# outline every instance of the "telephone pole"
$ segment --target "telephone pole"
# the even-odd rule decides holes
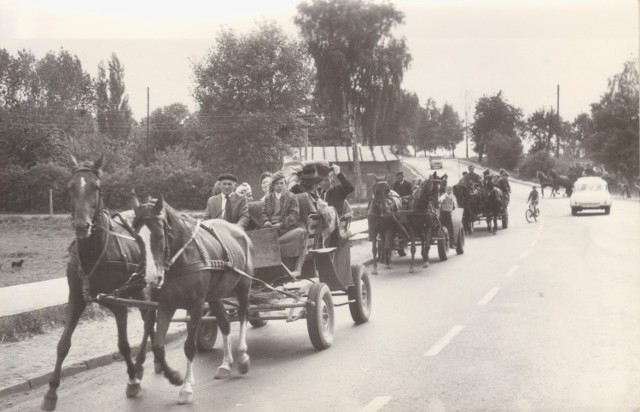
[[[149,95],[150,97],[149,91],[149,87],[147,87],[147,110],[146,131],[146,156],[145,160],[146,166],[149,166]]]
[[[560,118],[559,107],[559,101],[560,87],[558,83],[557,88],[557,131],[556,129],[557,136],[556,157],[557,158],[559,157],[560,147],[560,142],[561,136],[560,138],[561,128]]]

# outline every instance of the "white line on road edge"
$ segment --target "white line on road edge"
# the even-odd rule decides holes
[[[391,398],[391,396],[380,396],[382,397],[377,397],[375,398],[367,405],[360,411],[364,412],[374,412],[380,410]]]
[[[530,252],[530,250],[528,250],[524,251],[520,256],[520,259],[523,259],[527,257]]]
[[[476,304],[481,305],[485,305],[496,295],[500,288],[501,287],[495,287],[488,291],[487,294]]]
[[[428,357],[434,356],[438,354],[447,344],[451,342],[456,335],[466,327],[463,325],[456,325],[428,351],[422,355]]]
[[[513,265],[506,274],[505,276],[508,277],[512,276],[519,268],[519,265]]]

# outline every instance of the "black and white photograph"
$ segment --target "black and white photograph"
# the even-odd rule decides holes
[[[181,2],[47,0],[0,0],[0,411],[432,412],[479,411],[640,412],[640,0],[188,0]]]

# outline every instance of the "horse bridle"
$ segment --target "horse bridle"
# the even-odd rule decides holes
[[[157,216],[158,217],[150,216],[141,217],[135,216],[133,223],[133,227],[137,235],[145,221],[156,221],[161,222],[163,230],[163,236],[165,240],[165,244],[163,252],[163,264],[165,271],[168,271],[170,267],[184,251],[187,245],[183,246],[180,253],[173,257],[175,258],[170,258],[171,254],[171,250],[170,239],[174,238],[170,234],[170,227],[169,223],[165,217]]]
[[[93,167],[86,165],[80,165],[75,168],[72,172],[72,177],[76,174],[82,172],[90,172],[94,174],[98,178],[98,182],[100,182],[101,176],[101,172],[97,169]],[[97,192],[96,207],[92,219],[92,226],[96,221],[101,211],[102,211],[101,207],[102,197],[103,197],[101,184],[98,184]],[[74,206],[75,205],[71,204],[71,213],[74,214]],[[96,228],[100,227],[96,225]]]

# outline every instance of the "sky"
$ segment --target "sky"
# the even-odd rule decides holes
[[[599,100],[607,85],[607,79],[622,71],[625,60],[638,59],[639,41],[638,23],[640,14],[637,0],[397,0],[392,3],[405,14],[405,23],[394,29],[394,35],[405,37],[413,60],[403,80],[403,88],[418,95],[422,104],[430,97],[440,106],[451,103],[464,121],[465,113],[472,119],[475,102],[479,97],[495,95],[500,89],[509,103],[520,108],[528,115],[541,108],[556,108],[558,84],[560,88],[560,114],[566,120],[572,120],[581,112],[589,112],[590,104]],[[218,1],[186,0],[171,3],[115,0],[96,2],[81,0],[0,0],[0,45],[14,55],[21,48],[29,48],[39,58],[51,50],[63,48],[79,57],[85,70],[95,77],[99,62],[116,53],[125,68],[125,82],[135,119],[146,116],[146,95],[150,87],[150,110],[178,102],[197,109],[191,93],[193,87],[192,62],[204,59],[221,27],[230,28],[239,33],[247,33],[260,20],[275,20],[290,36],[299,36],[293,20],[299,0],[252,0]]]

